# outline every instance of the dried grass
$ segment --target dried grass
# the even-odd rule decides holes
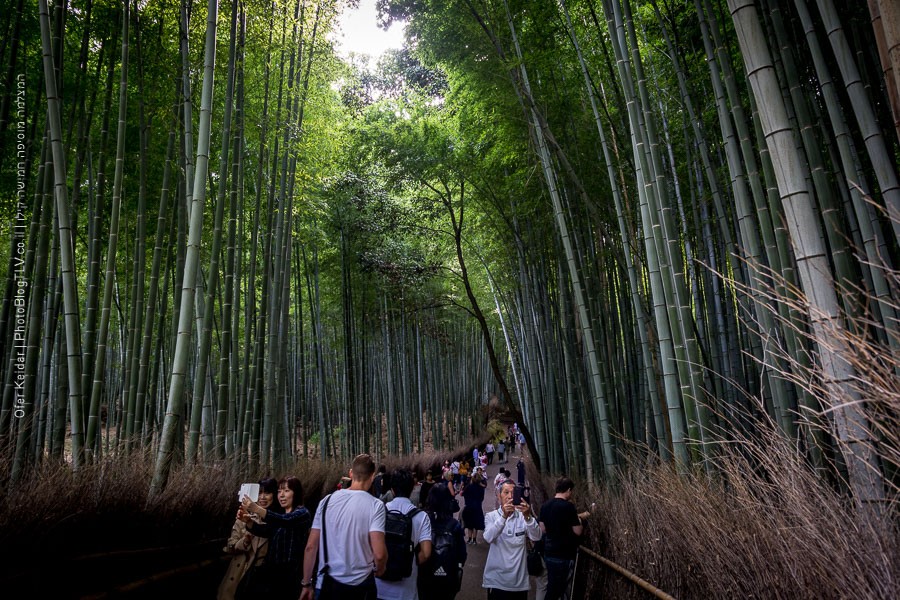
[[[227,462],[174,468],[163,493],[152,500],[148,500],[155,456],[148,452],[101,460],[73,473],[69,464],[45,464],[28,472],[23,479],[0,497],[0,560],[39,555],[50,561],[129,549],[186,545],[223,538],[229,533],[237,507],[237,492],[241,482],[256,481],[266,474],[250,467]],[[278,476],[290,474],[299,478],[303,484],[306,506],[313,511],[323,496],[335,489],[349,468],[349,462],[299,460],[271,475]],[[467,453],[466,446],[453,451],[435,452],[385,459],[387,468],[408,467],[422,477],[429,468],[439,472],[443,461]],[[10,457],[0,457],[0,481],[9,481]]]
[[[671,467],[636,452],[616,481],[598,489],[577,481],[575,501],[580,510],[595,501],[597,508],[587,522],[586,545],[677,598],[783,598],[787,599],[894,598],[900,583],[900,539],[895,512],[876,517],[860,511],[852,500],[834,489],[798,457],[796,450],[770,427],[760,439],[722,441],[711,477],[703,471],[678,476]],[[582,554],[579,560],[579,583],[586,585],[586,597],[625,598],[647,598],[645,593]],[[529,472],[536,506],[551,496],[555,477]]]
[[[662,464],[651,452],[635,449],[615,480],[600,489],[578,484],[575,501],[581,508],[594,500],[599,508],[590,519],[586,544],[677,598],[895,599],[900,589],[900,358],[900,340],[865,311],[875,300],[858,289],[840,291],[862,300],[858,313],[845,327],[835,320],[829,322],[827,351],[837,353],[851,365],[855,378],[844,382],[839,397],[824,382],[817,365],[819,348],[808,330],[795,330],[810,346],[812,367],[806,367],[783,347],[771,342],[768,368],[780,361],[789,368],[777,374],[810,394],[822,404],[818,410],[804,409],[795,416],[802,436],[792,441],[779,431],[758,399],[750,399],[755,415],[717,414],[723,429],[707,448],[710,462],[687,475],[677,475],[672,466]],[[645,598],[647,594],[584,556],[578,565],[588,597]],[[867,503],[848,482],[846,462],[856,453],[874,455],[883,474],[884,498]],[[841,439],[834,416],[844,410],[865,427],[855,439]],[[773,307],[782,302],[801,315],[810,310],[798,289],[790,300],[778,296],[771,284],[763,289]],[[529,474],[541,500],[553,489],[553,477]],[[810,440],[816,437],[825,442],[819,464],[814,461]],[[884,271],[894,290],[900,290],[900,273]],[[784,327],[794,327],[773,311],[773,315]],[[777,274],[764,272],[766,282],[777,280]]]

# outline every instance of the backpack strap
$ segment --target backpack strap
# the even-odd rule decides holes
[[[406,515],[410,520],[410,541],[412,542],[414,549],[418,548],[420,544],[416,541],[412,539],[415,528],[413,520],[418,513],[423,512],[414,506]],[[417,560],[414,555],[414,561]]]
[[[324,502],[322,510],[322,533],[323,543],[324,565],[320,568],[319,573],[327,573],[329,564],[327,540],[326,517],[327,508],[331,495],[329,495]]]

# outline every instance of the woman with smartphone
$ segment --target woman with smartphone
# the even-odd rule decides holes
[[[238,515],[247,525],[250,533],[270,539],[265,570],[270,589],[265,595],[265,600],[295,600],[299,597],[303,557],[312,521],[312,516],[302,503],[303,499],[302,484],[296,477],[288,476],[278,481],[278,501],[285,513],[280,514],[261,506],[245,495]],[[259,524],[254,522],[253,516],[257,517],[263,522]],[[246,597],[258,597],[255,593]]]
[[[236,598],[241,588],[246,586],[253,577],[254,570],[264,564],[268,546],[268,539],[255,536],[249,532],[243,520],[236,518],[231,534],[223,550],[232,557],[225,575],[219,587],[217,594],[217,600],[232,600]],[[277,480],[270,478],[259,480],[258,505],[263,508],[272,507],[278,488]]]

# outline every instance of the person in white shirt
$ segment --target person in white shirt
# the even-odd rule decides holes
[[[386,511],[384,503],[369,493],[375,476],[375,463],[368,454],[361,454],[354,459],[350,472],[351,484],[349,488],[336,491],[325,498],[318,506],[305,550],[300,600],[310,600],[314,598],[313,583],[319,590],[319,600],[374,600],[376,596],[375,576],[383,573],[387,562],[384,528]],[[313,576],[317,558],[322,576],[316,581]]]
[[[495,490],[495,509],[500,507],[500,503],[499,499],[500,497],[501,485],[506,481],[510,479],[510,472],[503,468],[501,468],[494,480],[493,483]]]
[[[523,500],[517,505],[513,504],[515,484],[511,481],[506,481],[501,485],[499,497],[500,508],[485,515],[485,527],[483,538],[490,545],[483,578],[483,587],[488,589],[488,600],[526,600],[529,588],[529,582],[526,563],[527,551],[526,538],[535,542],[541,539],[541,531],[538,521],[532,514],[530,506]]]
[[[412,572],[409,577],[396,581],[376,580],[378,599],[383,600],[418,600],[417,580],[418,576],[418,565],[426,562],[430,558],[432,547],[432,531],[430,519],[425,511],[420,511],[412,517],[412,541],[416,548],[415,559],[412,564]],[[409,496],[414,482],[412,474],[408,469],[396,469],[391,474],[391,487],[395,498],[386,504],[386,510],[391,511],[398,511],[406,515],[417,508],[410,500]]]
[[[460,483],[460,474],[459,472],[460,464],[459,460],[454,460],[450,466],[450,471],[452,475],[454,485],[458,487]]]

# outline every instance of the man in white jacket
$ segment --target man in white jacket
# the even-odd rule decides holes
[[[541,539],[541,530],[538,521],[532,514],[530,506],[523,500],[517,505],[513,505],[515,483],[507,480],[499,488],[499,499],[500,508],[485,515],[484,540],[490,545],[483,578],[483,587],[488,589],[488,600],[526,600],[529,587],[529,581],[526,562],[527,554],[526,538],[536,542]]]

